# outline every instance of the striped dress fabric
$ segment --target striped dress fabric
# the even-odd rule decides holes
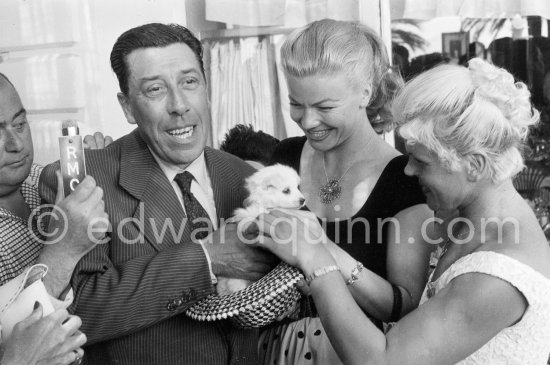
[[[82,331],[88,336],[84,364],[257,364],[256,346],[258,334],[256,330],[238,330],[226,321],[208,323],[195,321],[184,315],[187,308],[214,291],[203,247],[190,241],[191,227],[181,223],[186,221],[184,212],[170,183],[154,159],[137,130],[118,140],[104,150],[86,150],[87,173],[93,176],[104,191],[104,201],[112,227],[108,243],[99,245],[79,262],[73,275],[72,286],[75,291],[75,300],[70,309],[83,319]],[[223,152],[206,148],[205,157],[212,184],[219,221],[230,216],[235,208],[241,206],[245,196],[244,179],[254,171],[251,167],[239,159]],[[52,201],[56,187],[55,170],[59,167],[54,164],[46,167],[41,177],[40,192],[47,200]]]

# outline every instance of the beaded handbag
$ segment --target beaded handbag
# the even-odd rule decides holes
[[[187,309],[186,314],[193,319],[200,321],[213,321],[229,319],[235,326],[242,328],[255,328],[264,326],[271,323],[295,308],[301,295],[296,286],[297,282],[304,279],[303,274],[297,269],[285,263],[281,263],[262,278],[244,289],[231,294],[222,296],[212,295],[200,301]]]

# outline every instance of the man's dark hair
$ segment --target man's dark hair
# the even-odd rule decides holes
[[[193,51],[200,66],[203,76],[205,75],[203,62],[202,58],[203,54],[203,49],[201,43],[189,29],[177,24],[172,24],[150,23],[129,30],[120,35],[114,45],[110,55],[111,66],[118,79],[120,90],[127,96],[129,88],[128,83],[129,70],[125,57],[135,50],[144,48],[159,47],[165,47],[177,43],[184,43]]]
[[[220,150],[230,153],[244,160],[252,160],[266,165],[270,164],[271,157],[279,141],[278,139],[262,131],[255,131],[251,125],[237,124],[226,133],[224,141],[220,144]]]

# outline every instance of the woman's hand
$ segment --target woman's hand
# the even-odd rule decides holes
[[[305,211],[276,209],[269,212],[271,213],[261,215],[256,222],[260,235],[259,243],[271,251],[284,261],[293,266],[300,268],[306,275],[318,268],[329,264],[333,264],[334,261],[326,246],[330,241],[313,213]],[[271,237],[263,243],[262,236]]]
[[[82,347],[86,341],[86,336],[78,330],[82,324],[80,318],[69,314],[65,309],[59,310],[45,317],[42,316],[42,307],[37,301],[36,307],[29,317],[15,325],[10,338],[3,344],[4,352],[0,362],[4,365],[17,365],[24,364],[33,365],[37,364],[44,365],[63,365],[70,364],[81,359],[83,355]]]

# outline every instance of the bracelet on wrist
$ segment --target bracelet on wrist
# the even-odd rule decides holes
[[[390,283],[392,288],[394,300],[393,303],[392,311],[390,317],[390,322],[396,322],[400,319],[401,315],[403,298],[402,297],[402,293],[400,289],[397,285],[393,284]]]
[[[364,267],[362,263],[361,262],[357,262],[356,268],[352,269],[350,277],[346,282],[346,285],[353,285],[358,279],[359,281],[359,274],[363,271]]]
[[[331,272],[337,271],[341,271],[339,267],[335,265],[331,265],[329,266],[325,266],[317,269],[313,271],[313,273],[306,278],[307,285],[308,284],[310,284],[312,280],[321,276],[323,276]]]

